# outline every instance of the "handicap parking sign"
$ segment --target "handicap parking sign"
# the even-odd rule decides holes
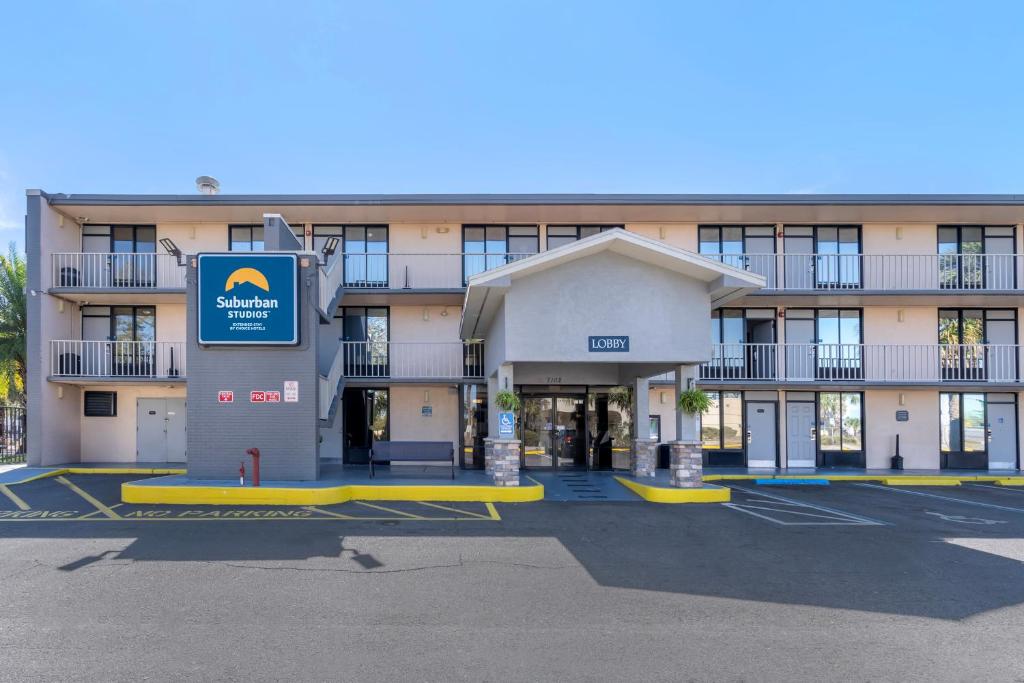
[[[499,437],[514,437],[514,413],[510,412],[499,412],[498,420],[499,424]]]

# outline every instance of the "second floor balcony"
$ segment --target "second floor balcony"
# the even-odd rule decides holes
[[[873,344],[737,344],[713,344],[712,360],[699,368],[699,381],[708,384],[826,384],[849,383],[925,385],[966,383],[1012,385],[1020,384],[1021,345],[999,344],[919,344],[903,345]],[[671,375],[661,375],[656,380],[670,379]]]
[[[88,383],[128,381],[183,381],[186,375],[185,342],[149,341],[108,341],[52,340],[50,344],[50,378],[55,380]]]
[[[705,257],[766,276],[765,292],[820,293],[868,292],[873,293],[952,293],[1013,292],[1024,280],[1024,255],[1013,254],[784,254],[704,254]]]
[[[65,297],[75,298],[79,295],[89,295],[90,301],[99,302],[95,294],[119,294],[160,293],[181,296],[185,290],[185,268],[178,265],[176,258],[169,254],[146,253],[52,253],[50,287]]]
[[[386,290],[463,290],[469,277],[501,266],[531,255],[515,253],[463,253],[345,253],[334,256],[340,263],[330,265],[331,269],[341,265],[340,284],[347,289]]]
[[[342,341],[338,351],[344,377],[355,379],[384,379],[417,381],[479,379],[484,376],[483,363],[484,342],[400,342],[378,341]]]

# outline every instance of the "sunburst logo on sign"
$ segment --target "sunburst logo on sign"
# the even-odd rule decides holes
[[[243,267],[233,271],[226,280],[225,291],[230,291],[237,285],[248,283],[253,285],[267,292],[271,291],[267,277],[263,273],[256,269],[251,267]]]

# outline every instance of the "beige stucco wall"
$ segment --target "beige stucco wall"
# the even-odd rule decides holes
[[[457,448],[459,440],[458,426],[459,420],[459,396],[457,387],[441,385],[420,385],[389,385],[389,398],[390,438],[396,441],[406,440],[427,441],[450,441]],[[422,406],[432,406],[432,414],[429,418],[422,415]]]
[[[80,447],[80,434],[77,428],[81,390],[72,385],[62,386],[45,381],[51,369],[51,340],[74,339],[80,320],[79,307],[45,293],[52,282],[52,253],[77,252],[81,250],[81,232],[78,225],[62,217],[45,203],[41,201],[40,222],[40,240],[41,254],[40,263],[32,263],[28,267],[38,269],[41,289],[29,294],[40,305],[39,318],[40,348],[27,348],[27,354],[36,354],[42,370],[42,377],[28,377],[28,393],[40,396],[38,404],[30,398],[32,407],[37,407],[43,418],[42,431],[39,440],[29,439],[29,463],[35,465],[49,465],[73,462],[77,459]]]
[[[626,223],[624,229],[650,238],[659,240],[673,246],[695,252],[699,250],[698,237],[698,226],[694,223]]]
[[[169,238],[186,254],[194,254],[202,252],[208,252],[229,251],[228,225],[223,223],[157,223],[157,239]],[[164,253],[162,247],[158,247],[158,252]],[[262,219],[257,222],[262,224]]]
[[[888,468],[891,464],[889,458],[895,454],[895,436],[899,432],[901,441],[901,452],[906,469],[937,469],[940,463],[939,452],[939,413],[938,392],[934,390],[867,390],[865,394],[865,425],[866,467],[871,468]],[[895,422],[896,410],[907,410],[911,416],[909,422]],[[905,404],[900,405],[899,398],[902,393]]]
[[[901,223],[868,224],[862,225],[862,253],[890,255],[895,254],[922,254],[933,255],[937,253],[937,224]]]
[[[81,400],[75,402],[78,416],[75,424],[79,425],[81,436],[81,448],[80,459],[84,462],[134,462],[136,458],[137,416],[137,398],[186,397],[185,386],[135,385],[96,386],[96,390],[117,391],[117,417],[85,417]]]
[[[908,306],[904,307],[868,306],[863,308],[863,339],[865,344],[924,344],[933,345],[938,343],[938,307],[934,306]],[[899,321],[899,312],[903,310],[903,321]]]
[[[391,306],[390,311],[390,340],[394,342],[445,342],[456,343],[460,341],[459,331],[460,311],[456,306]]]

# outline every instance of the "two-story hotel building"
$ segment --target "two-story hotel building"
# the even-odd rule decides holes
[[[330,239],[339,245],[323,264],[334,271],[331,318],[319,326],[320,459],[362,464],[375,440],[451,441],[462,468],[483,468],[489,397],[483,362],[488,339],[466,339],[459,333],[467,282],[475,275],[618,228],[763,276],[766,286],[711,310],[710,361],[698,368],[698,382],[714,399],[699,426],[706,467],[889,467],[898,443],[907,468],[1016,470],[1019,466],[1020,436],[1023,197],[964,195],[361,195],[176,196],[50,194],[30,189],[26,240],[29,272],[29,463],[186,461],[187,418],[186,268],[168,246],[185,254],[263,251],[265,214],[281,214],[295,234],[295,249],[318,254]],[[616,386],[574,384],[555,369],[514,388],[523,402],[517,426],[525,468],[628,468],[631,406]],[[649,292],[623,280],[614,284],[627,295],[588,311],[574,310],[573,298],[552,292],[533,320],[503,333],[544,340],[559,317],[614,322],[627,306],[657,320],[664,311],[644,310]],[[649,382],[650,431],[659,443],[674,440],[675,384],[669,375],[656,375]],[[581,287],[612,275],[596,269],[574,273]]]

